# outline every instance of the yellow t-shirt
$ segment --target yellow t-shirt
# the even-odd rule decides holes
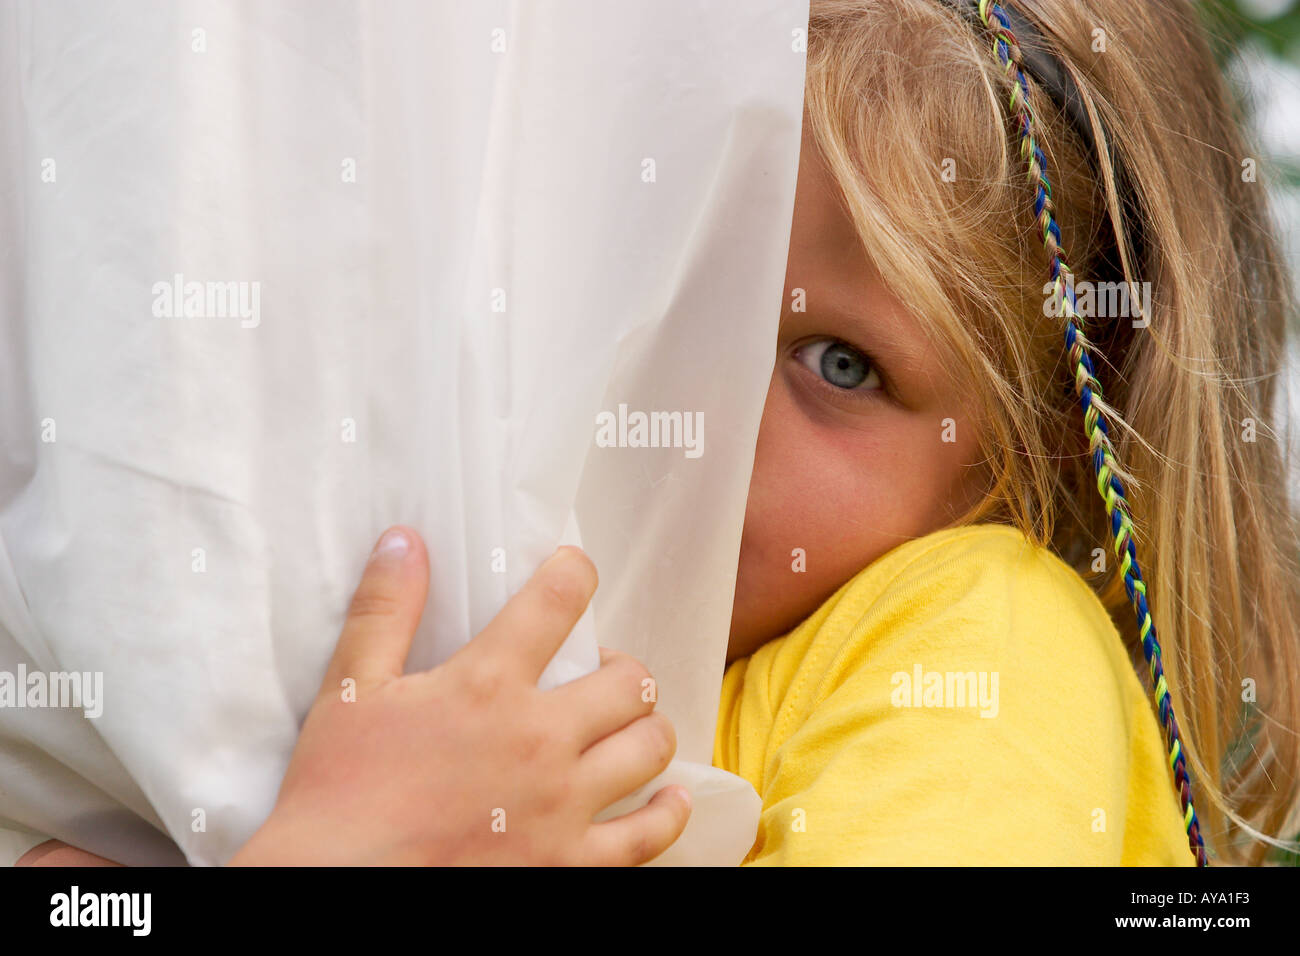
[[[1088,585],[1056,555],[1032,545],[1013,527],[983,524],[937,532],[896,547],[855,576],[795,630],[730,665],[725,673],[713,763],[750,781],[762,799],[761,823],[746,865],[1193,865],[1154,711],[1108,615]]]

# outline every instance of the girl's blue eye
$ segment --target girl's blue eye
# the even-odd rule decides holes
[[[860,351],[842,342],[831,339],[824,339],[809,344],[798,349],[796,356],[803,365],[819,375],[830,384],[845,390],[863,389],[868,390],[882,387],[880,377],[869,357]]]

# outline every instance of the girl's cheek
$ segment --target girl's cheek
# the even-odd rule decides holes
[[[931,492],[926,448],[936,451],[937,433],[928,442],[921,436],[920,417],[885,403],[854,416],[809,414],[790,389],[772,389],[756,456],[755,490],[760,492],[767,520],[789,532],[795,530],[806,540],[802,547],[825,558],[842,552],[854,560],[866,551],[874,550],[873,541],[895,538],[916,525],[910,516],[919,511],[930,512],[922,505]]]
[[[924,484],[912,472],[917,464],[910,440],[899,432],[900,423],[882,415],[875,427],[848,427],[811,421],[788,402],[770,400],[756,456],[745,527],[741,574],[753,596],[766,594],[793,613],[809,613],[826,595],[920,526],[917,497],[925,498]]]
[[[905,542],[942,527],[949,519],[949,499],[960,483],[970,435],[961,419],[945,433],[943,416],[884,404],[851,416],[807,406],[808,400],[777,375],[770,390],[758,442],[746,513],[732,622],[732,656],[751,653],[758,645],[796,625],[836,589],[878,557]],[[957,442],[944,441],[955,434]]]
[[[823,570],[840,583],[895,545],[916,526],[918,500],[927,497],[924,478],[915,473],[913,457],[904,441],[889,426],[867,431],[837,430],[821,435],[805,449],[804,460],[821,465],[810,469],[804,477],[804,493],[797,498],[787,497],[786,501],[798,501],[797,510],[808,541],[805,547],[819,557]]]

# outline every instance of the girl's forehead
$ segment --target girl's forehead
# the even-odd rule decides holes
[[[805,125],[799,162],[791,240],[791,254],[802,253],[808,261],[801,264],[851,265],[856,257],[862,255],[860,243],[853,223],[845,206],[841,191],[830,171],[809,129]]]
[[[782,317],[783,328],[820,324],[847,334],[853,331],[883,359],[889,357],[913,366],[925,362],[930,350],[926,331],[890,291],[866,252],[835,181],[805,125],[799,169],[786,280],[787,295]],[[802,289],[802,314],[794,309],[794,290]],[[825,328],[805,331],[829,331]]]

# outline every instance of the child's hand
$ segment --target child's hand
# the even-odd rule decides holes
[[[648,861],[664,851],[684,829],[691,808],[684,788],[665,787],[643,808],[612,821],[592,823],[595,814],[653,778],[668,765],[676,746],[672,724],[643,699],[644,667],[627,655],[603,651],[600,670],[551,691],[539,691],[536,681],[583,612],[598,582],[595,567],[578,548],[560,548],[478,636],[439,668],[403,676],[403,666],[426,599],[429,561],[420,538],[410,529],[390,529],[377,546],[360,583],[320,692],[305,722],[271,816],[230,864],[547,864],[630,865]]]
[[[114,867],[122,865],[87,851],[80,850],[58,840],[48,840],[25,852],[14,864],[15,867]]]

